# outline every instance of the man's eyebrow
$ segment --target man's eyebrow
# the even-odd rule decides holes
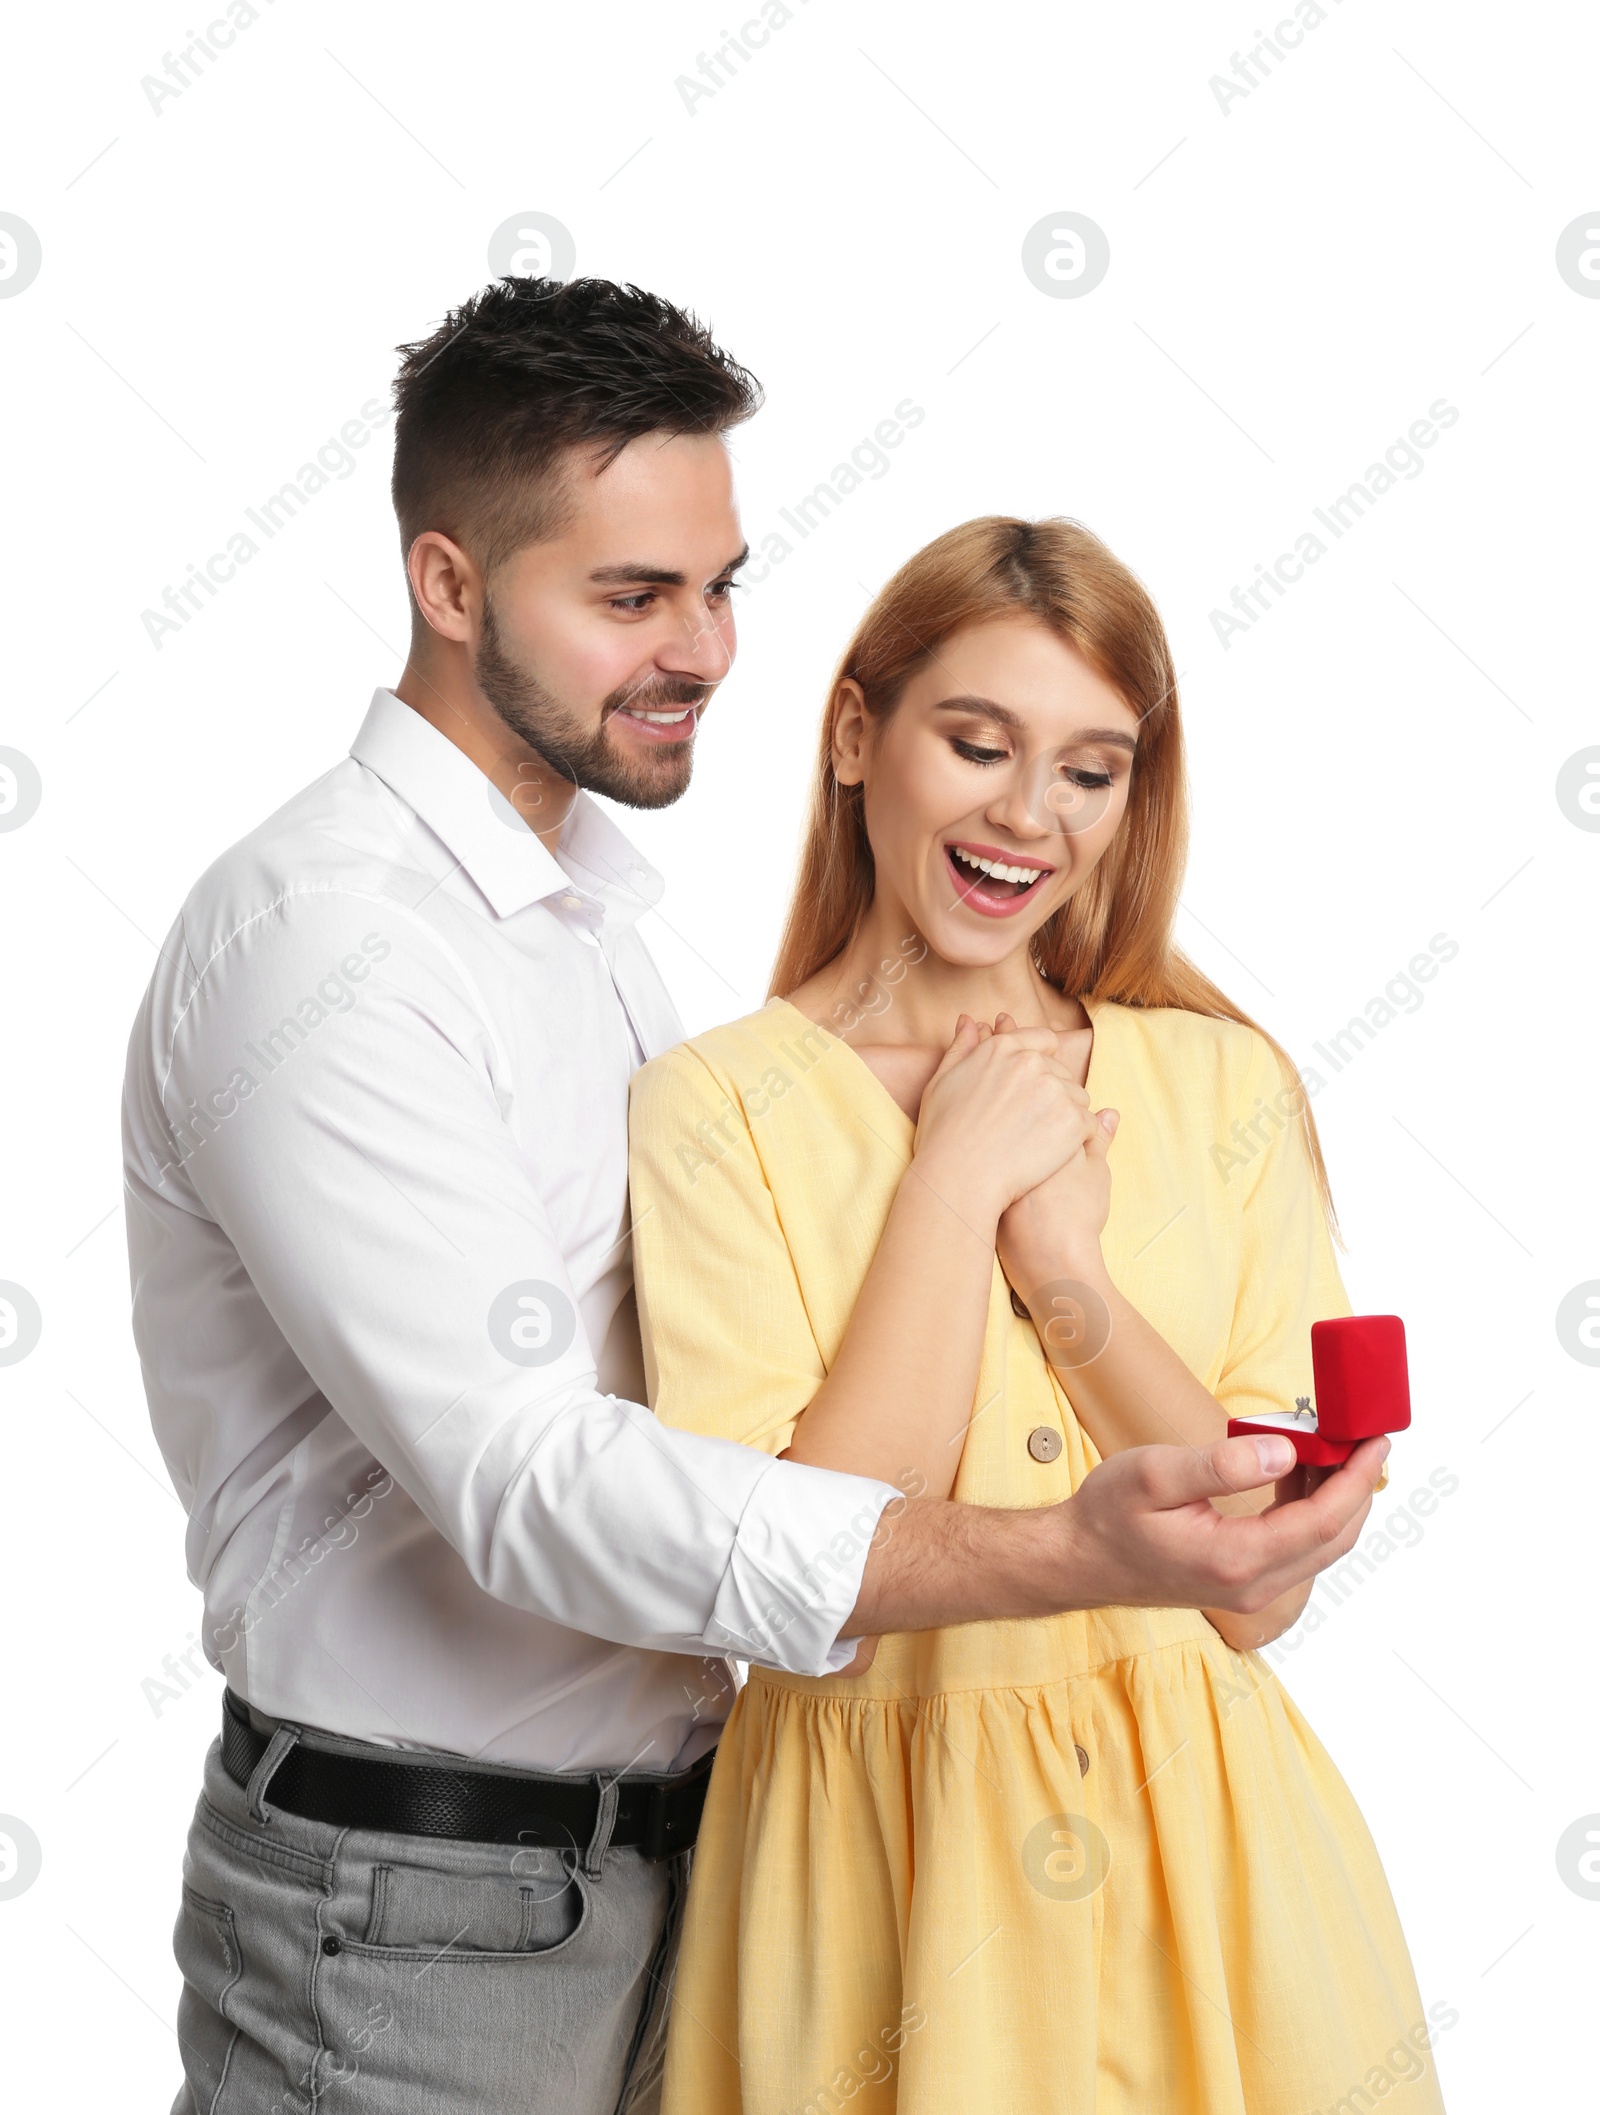
[[[624,562],[595,568],[588,576],[592,583],[600,585],[645,585],[669,587],[684,587],[687,577],[679,570],[645,562]],[[750,554],[747,544],[737,555],[718,570],[714,578],[722,578],[735,572],[747,562]]]
[[[935,710],[977,712],[1011,731],[1024,732],[1024,722],[1015,712],[993,700],[974,694],[962,694],[937,701]],[[1120,747],[1134,754],[1137,749],[1137,739],[1123,730],[1112,728],[1084,728],[1076,731],[1070,739],[1075,742],[1096,741]]]

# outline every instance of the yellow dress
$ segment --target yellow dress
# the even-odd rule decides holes
[[[1351,1793],[1266,1662],[1232,1653],[1197,1611],[1114,1609],[884,1638],[865,1677],[804,1678],[753,1668],[722,1737],[695,1863],[675,1993],[663,2115],[1167,2115],[1309,2115],[1406,2081],[1405,2115],[1438,2115],[1428,2024],[1382,1867]],[[781,1001],[653,1060],[635,1080],[631,1125],[635,1266],[652,1403],[664,1422],[779,1453],[835,1357],[912,1148],[914,1127],[856,1053]],[[1306,1153],[1279,1109],[1280,1074],[1269,1045],[1237,1023],[1092,1001],[1091,1100],[1121,1110],[1104,1256],[1119,1287],[1234,1416],[1284,1408],[1311,1389],[1309,1323],[1348,1311]],[[953,1496],[992,1507],[1040,1506],[1071,1494],[1099,1458],[996,1264],[975,1408]],[[1042,1424],[1065,1441],[1054,1460],[1036,1460],[1027,1440]]]

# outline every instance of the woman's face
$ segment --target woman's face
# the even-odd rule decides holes
[[[864,713],[859,688],[848,682],[834,723],[834,763],[842,783],[861,782],[880,903],[891,899],[943,960],[966,966],[992,965],[1023,946],[1093,870],[1122,822],[1139,717],[1075,649],[1038,622],[1024,617],[986,622],[957,633],[908,681],[897,709],[877,725]]]

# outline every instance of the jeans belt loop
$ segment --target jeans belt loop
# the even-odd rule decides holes
[[[271,1816],[266,1809],[266,1794],[273,1776],[290,1751],[302,1739],[302,1729],[296,1725],[281,1722],[272,1734],[267,1747],[252,1772],[245,1789],[248,1812],[252,1819],[263,1825],[270,1824]]]
[[[581,1861],[582,1870],[587,1877],[598,1878],[603,1875],[605,1858],[615,1826],[620,1795],[617,1777],[595,1773],[595,1783],[599,1798],[594,1829]]]

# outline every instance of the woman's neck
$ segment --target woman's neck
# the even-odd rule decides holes
[[[976,966],[950,963],[935,955],[911,924],[875,899],[854,939],[840,955],[787,997],[802,1011],[852,1043],[945,1048],[961,1013],[989,1022],[1005,1011],[1020,1025],[1070,1029],[1088,1026],[1088,1016],[1075,998],[1059,992],[1038,971],[1025,944],[994,964]]]

